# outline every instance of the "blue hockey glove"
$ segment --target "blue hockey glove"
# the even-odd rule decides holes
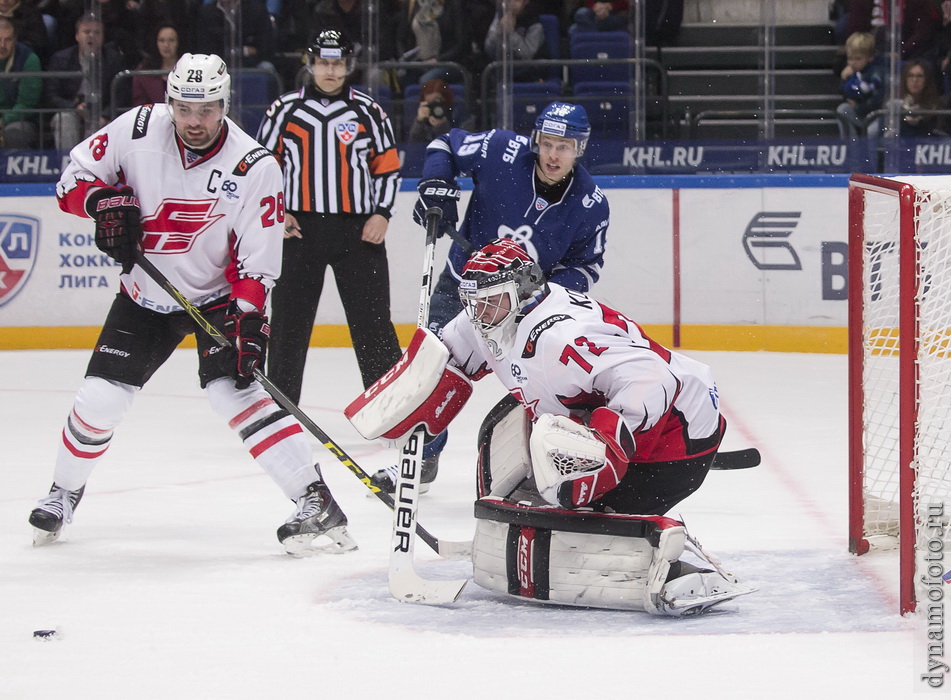
[[[420,181],[418,188],[419,196],[413,212],[413,218],[416,223],[422,226],[426,227],[426,213],[429,208],[438,206],[442,211],[442,219],[438,235],[440,236],[450,228],[455,228],[458,218],[457,203],[460,197],[460,191],[454,182],[439,178],[428,178]]]

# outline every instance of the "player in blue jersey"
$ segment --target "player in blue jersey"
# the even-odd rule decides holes
[[[455,129],[429,143],[413,219],[425,226],[425,211],[435,206],[443,210],[442,231],[454,228],[458,221],[457,204],[459,192],[455,177],[470,174],[474,186],[469,205],[449,252],[447,263],[433,291],[429,320],[430,329],[437,332],[464,309],[457,293],[462,270],[471,253],[497,238],[510,238],[524,248],[540,266],[547,280],[572,290],[587,292],[600,276],[609,220],[608,200],[578,160],[583,155],[591,130],[587,115],[581,106],[556,101],[542,111],[529,138],[504,129],[475,133]],[[421,477],[424,490],[436,477],[439,454],[446,440],[445,432],[425,446]],[[382,490],[392,493],[395,487],[395,465],[374,473],[371,481]]]

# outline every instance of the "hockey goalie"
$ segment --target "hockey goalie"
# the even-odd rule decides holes
[[[636,323],[587,295],[546,282],[537,264],[515,242],[499,238],[475,253],[464,267],[459,293],[466,309],[445,327],[440,337],[420,328],[400,362],[344,411],[364,438],[398,440],[422,423],[431,436],[443,432],[471,395],[473,381],[493,372],[510,392],[486,417],[479,434],[477,525],[473,548],[474,581],[487,589],[540,602],[635,610],[671,616],[692,615],[756,590],[738,582],[686,532],[683,523],[664,515],[701,485],[716,456],[725,428],[710,367],[663,347],[647,337]]]

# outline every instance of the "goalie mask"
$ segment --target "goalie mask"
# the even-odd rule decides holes
[[[475,253],[464,266],[459,289],[459,294],[469,320],[476,326],[493,356],[500,359],[510,350],[515,338],[518,323],[549,291],[540,267],[520,246],[508,239],[496,239]]]

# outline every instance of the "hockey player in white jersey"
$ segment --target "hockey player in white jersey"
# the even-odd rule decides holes
[[[422,328],[399,366],[347,408],[347,415],[365,437],[398,439],[422,422],[430,434],[443,430],[471,393],[471,382],[493,372],[510,393],[489,415],[480,434],[478,525],[473,559],[477,584],[536,600],[610,607],[640,607],[650,612],[677,615],[700,611],[750,591],[711,561],[677,521],[662,516],[701,485],[714,461],[726,424],[719,411],[717,390],[709,366],[658,345],[634,321],[583,293],[546,281],[538,264],[513,241],[500,238],[472,255],[463,269],[459,293],[465,310],[446,325],[439,338]],[[583,556],[590,541],[592,554],[622,551],[633,563],[614,580],[597,566],[598,556],[563,562],[555,544],[567,533],[572,533],[565,557]],[[422,381],[413,368],[417,363],[440,369],[439,382]],[[679,559],[685,546],[700,558],[700,567]],[[639,536],[604,544],[605,532]],[[588,566],[590,578],[559,579]],[[544,569],[544,586],[525,583]],[[527,524],[533,542],[522,547]]]
[[[330,541],[322,547],[338,551],[356,547],[346,530],[347,520],[322,478],[300,424],[253,379],[254,369],[263,366],[270,329],[264,312],[267,296],[280,274],[284,213],[281,169],[273,157],[227,117],[231,82],[225,63],[216,55],[184,54],[167,78],[167,105],[147,105],[125,113],[75,147],[55,191],[62,210],[95,220],[95,245],[121,265],[120,289],[108,314],[62,434],[51,489],[30,515],[36,545],[56,540],[81,500],[89,477],[139,390],[196,325],[184,311],[136,262],[142,254],[233,343],[234,350],[223,351],[204,333],[197,333],[199,380],[214,410],[238,434],[253,457],[297,507],[276,534],[289,554],[309,554],[316,550],[314,539],[326,535]]]

